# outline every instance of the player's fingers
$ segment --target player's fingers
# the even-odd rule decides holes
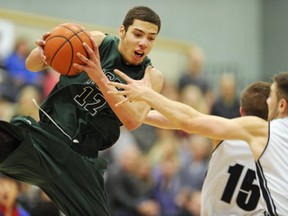
[[[126,98],[121,101],[115,104],[116,108],[117,107],[126,102],[130,99],[128,98]]]
[[[108,82],[108,85],[113,86],[119,88],[123,88],[124,89],[126,85],[123,84],[118,82]]]
[[[89,63],[89,59],[87,58],[85,57],[87,56],[85,56],[79,52],[78,51],[77,56],[82,62],[83,62],[87,64]]]
[[[46,45],[46,41],[42,40],[36,40],[35,43],[37,46],[42,48],[43,50],[45,45]]]
[[[42,62],[43,60],[44,64],[48,65],[47,58],[42,52],[41,58],[42,56]]]
[[[91,36],[90,39],[92,43],[93,47],[93,49],[98,48],[98,47],[95,40],[93,36]]]
[[[74,62],[73,66],[76,70],[81,71],[88,71],[88,68],[83,65],[82,65],[75,63]]]
[[[128,83],[132,81],[132,79],[122,72],[120,70],[116,69],[113,71]]]
[[[94,52],[89,45],[85,42],[83,42],[83,45],[89,55],[90,59],[95,58],[95,56]]]
[[[123,95],[123,96],[128,94],[128,92],[124,90],[122,91],[117,91],[119,90],[113,91],[110,90],[106,92],[109,94],[114,95]]]
[[[46,38],[49,37],[51,33],[49,32],[47,32],[43,34],[42,39],[44,40],[48,39]]]
[[[99,54],[98,45],[97,46],[96,42],[92,36],[89,38],[91,39],[93,48],[96,58],[99,58]]]

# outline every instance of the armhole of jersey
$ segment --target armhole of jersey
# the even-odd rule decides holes
[[[258,159],[258,162],[262,156],[265,152],[268,146],[270,138],[270,122],[268,122],[268,135],[266,144],[265,148],[264,148],[262,153],[260,155]]]
[[[214,141],[217,143],[215,144],[216,146],[212,151],[211,153],[212,155],[223,142],[225,140],[221,140],[219,141]],[[214,142],[213,140],[212,142]]]

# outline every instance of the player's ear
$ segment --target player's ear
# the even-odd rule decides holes
[[[245,116],[246,115],[244,110],[243,107],[240,106],[239,111],[241,116]]]
[[[122,40],[124,36],[126,31],[125,32],[125,28],[122,24],[119,29],[119,36]]]
[[[287,99],[286,101],[283,97],[282,100],[281,98],[278,104],[278,108],[279,107],[281,113],[287,112],[286,111],[288,108],[288,104]]]

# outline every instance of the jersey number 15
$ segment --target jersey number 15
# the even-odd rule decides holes
[[[221,199],[221,200],[225,202],[230,203],[241,175],[243,171],[245,175],[240,187],[240,189],[237,193],[236,202],[239,207],[244,210],[249,211],[253,210],[256,208],[259,201],[260,195],[260,190],[258,186],[254,182],[255,179],[256,181],[256,175],[255,171],[251,169],[247,169],[246,174],[245,171],[244,166],[243,166],[239,164],[235,164],[234,166],[230,166],[228,170],[228,172],[230,175],[223,193]]]

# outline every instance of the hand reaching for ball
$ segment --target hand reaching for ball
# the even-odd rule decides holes
[[[91,79],[95,81],[96,80],[100,77],[96,75],[100,73],[103,74],[99,53],[98,47],[93,37],[91,37],[92,45],[93,49],[86,43],[84,41],[83,45],[88,55],[86,56],[79,52],[77,54],[78,58],[85,64],[80,64],[74,63],[74,65],[73,65],[77,70],[86,71],[88,75]]]

